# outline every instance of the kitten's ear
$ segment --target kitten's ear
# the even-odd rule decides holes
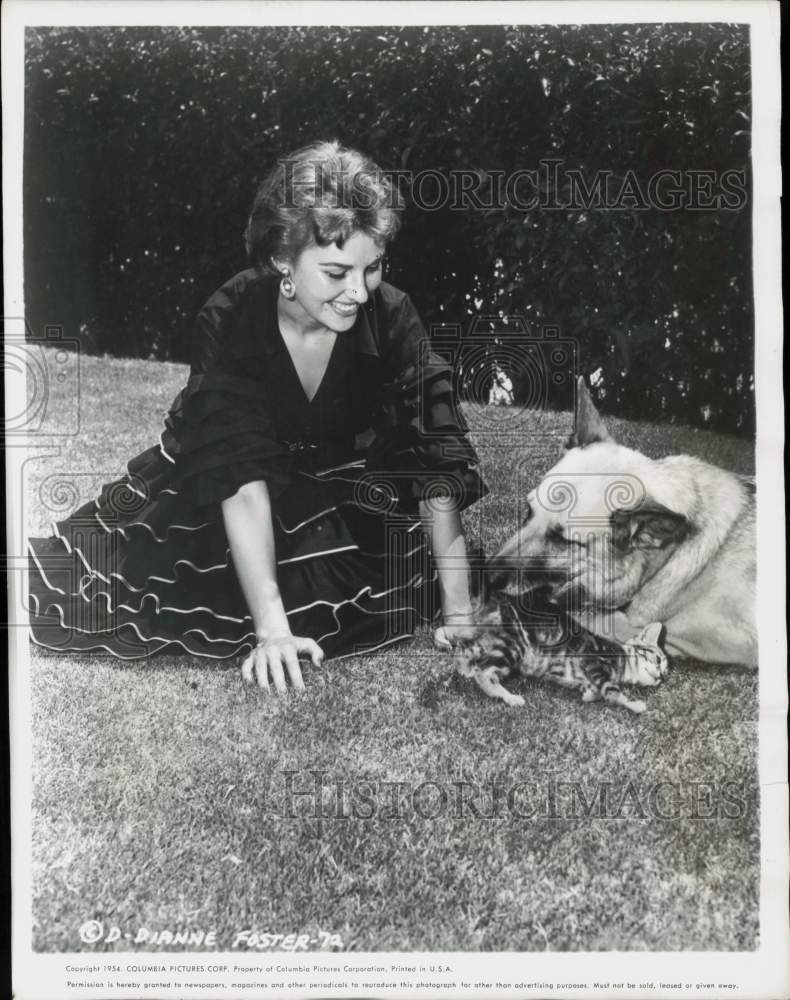
[[[683,541],[691,532],[691,525],[686,517],[654,501],[648,500],[636,509],[614,511],[611,516],[613,545],[619,552],[623,553],[637,549],[661,549],[671,544]]]
[[[579,376],[577,384],[574,430],[565,443],[566,450],[576,447],[583,447],[592,443],[612,440],[600,415],[594,405],[585,381],[583,377]]]

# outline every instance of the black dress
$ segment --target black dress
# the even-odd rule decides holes
[[[418,517],[418,501],[425,497],[462,509],[486,493],[463,418],[455,407],[449,365],[429,350],[423,326],[408,296],[383,282],[360,310],[352,330],[337,336],[325,375],[312,401],[307,399],[277,324],[278,281],[249,269],[234,277],[209,299],[196,320],[190,378],[169,409],[158,444],[129,461],[126,476],[104,486],[99,497],[56,524],[51,538],[30,539],[31,631],[35,643],[58,650],[104,650],[123,658],[145,657],[164,650],[224,659],[248,652],[256,642],[253,624],[233,567],[220,505],[246,482],[265,479],[272,499],[279,587],[293,634],[314,637],[329,657],[367,651],[412,635],[421,619],[430,619],[437,609],[436,578]]]

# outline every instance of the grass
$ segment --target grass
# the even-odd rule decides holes
[[[344,949],[364,951],[513,950],[744,950],[758,946],[757,672],[676,662],[664,686],[647,692],[644,716],[582,703],[576,694],[524,682],[525,709],[506,709],[452,675],[450,660],[420,637],[374,656],[338,660],[306,674],[307,695],[275,700],[243,686],[236,665],[167,655],[132,664],[101,655],[79,658],[32,650],[34,770],[34,947],[41,951],[82,950],[77,928],[91,918],[133,934],[138,930],[215,930],[218,948],[229,951],[237,930],[336,934]],[[82,425],[79,435],[62,439],[61,455],[29,461],[30,533],[37,533],[122,471],[126,459],[156,441],[161,416],[185,378],[181,365],[89,358],[81,361]],[[468,412],[492,494],[467,513],[467,530],[492,549],[510,529],[518,468],[535,480],[556,461],[558,443],[570,428],[570,414],[528,415],[517,443],[505,440],[523,417],[472,408]],[[754,468],[751,444],[694,430],[610,420],[618,438],[654,456],[685,450],[745,474]],[[45,509],[39,489],[59,469],[77,473],[62,512]],[[49,399],[50,424],[69,403],[73,371]],[[608,806],[590,816],[565,782],[576,782],[587,800],[608,791]],[[132,950],[124,938],[87,947],[99,951]],[[404,782],[396,800],[392,783]]]

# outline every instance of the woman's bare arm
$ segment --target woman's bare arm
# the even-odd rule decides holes
[[[304,687],[298,660],[299,653],[307,653],[316,665],[320,664],[323,654],[318,645],[311,639],[292,636],[277,582],[276,561],[271,502],[267,485],[264,481],[254,481],[244,485],[231,497],[222,502],[223,519],[235,570],[254,624],[258,645],[244,662],[242,672],[246,681],[256,678],[259,685],[268,689],[268,676],[272,679],[276,690],[281,693],[286,690],[283,663],[293,686],[300,689]]]
[[[472,605],[469,586],[469,567],[460,513],[456,510],[436,510],[435,505],[423,501],[420,505],[421,517],[430,533],[433,558],[439,577],[444,629],[448,638],[459,638],[466,634],[472,622]]]
[[[223,518],[236,572],[250,612],[258,639],[264,639],[271,635],[290,631],[276,579],[276,559],[271,506],[268,488],[264,481],[255,481],[243,485],[236,494],[222,502]]]

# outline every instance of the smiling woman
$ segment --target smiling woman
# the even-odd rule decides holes
[[[400,197],[374,163],[336,143],[321,143],[281,159],[257,193],[244,238],[253,266],[230,279],[209,299],[197,317],[189,380],[170,408],[158,445],[129,461],[127,475],[105,486],[100,497],[55,526],[51,539],[31,539],[31,630],[36,643],[62,650],[107,650],[121,657],[137,659],[166,649],[223,659],[244,654],[242,676],[266,688],[303,687],[299,655],[313,659],[370,651],[412,635],[420,622],[442,618],[441,642],[465,635],[471,621],[468,569],[459,511],[486,493],[463,419],[455,406],[450,368],[432,352],[425,330],[408,296],[382,280],[383,253],[399,227]]]
[[[380,285],[383,253],[368,234],[359,232],[346,241],[342,249],[335,244],[330,252],[316,245],[305,248],[293,266],[293,278],[288,264],[280,264],[285,289],[278,304],[278,315],[280,330],[307,397],[311,402],[325,373],[337,336],[351,329],[361,306]]]

